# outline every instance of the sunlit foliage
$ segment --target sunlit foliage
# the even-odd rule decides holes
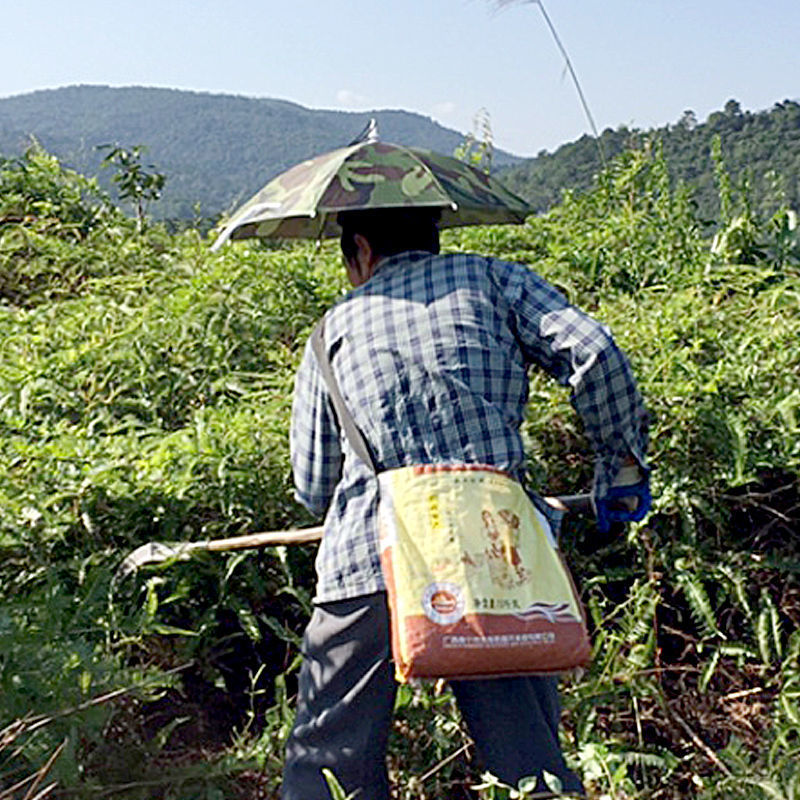
[[[287,438],[293,372],[312,324],[345,288],[336,246],[237,244],[214,255],[195,231],[172,235],[153,223],[140,231],[93,185],[36,149],[24,159],[0,164],[0,642],[0,798],[24,797],[38,778],[72,797],[168,798],[277,797],[282,747],[291,719],[298,646],[313,586],[313,548],[280,548],[167,563],[115,582],[115,571],[125,553],[144,542],[201,539],[312,523],[292,499]],[[558,208],[521,226],[447,232],[444,250],[472,250],[527,262],[612,328],[633,362],[652,414],[655,508],[647,521],[602,539],[587,519],[567,522],[562,539],[588,608],[595,645],[593,668],[565,682],[564,749],[597,798],[794,797],[800,789],[800,604],[798,527],[800,523],[800,261],[796,217],[785,205],[763,217],[729,182],[719,153],[716,181],[726,204],[712,242],[697,218],[687,189],[673,186],[658,147],[625,152],[585,195],[568,194]],[[402,689],[391,743],[390,768],[396,798],[426,800],[475,796],[515,796],[484,777],[444,685]],[[526,429],[532,481],[552,493],[587,490],[592,462],[565,390],[534,374]]]

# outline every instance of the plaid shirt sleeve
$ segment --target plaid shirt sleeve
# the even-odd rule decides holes
[[[516,286],[514,309],[518,335],[528,349],[527,357],[571,390],[571,402],[582,421],[596,456],[595,495],[604,497],[625,460],[632,455],[646,472],[648,416],[628,359],[615,343],[607,327],[566,302],[562,295],[533,272],[529,272]]]
[[[342,455],[337,424],[331,408],[326,387],[309,339],[295,380],[290,433],[290,448],[296,499],[315,515],[322,515],[328,507],[342,473]]]

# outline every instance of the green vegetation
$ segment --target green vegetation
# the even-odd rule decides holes
[[[153,212],[160,218],[190,220],[215,217],[248,199],[278,173],[314,155],[348,144],[373,116],[384,141],[415,145],[450,154],[461,142],[462,135],[418,114],[395,109],[357,113],[308,109],[288,101],[141,87],[73,86],[0,99],[0,154],[21,157],[33,137],[69,167],[107,182],[97,145],[109,142],[148,143],[148,156],[169,179],[160,202]],[[519,159],[495,149],[494,160],[497,165],[513,163]]]
[[[729,100],[721,111],[712,113],[705,122],[699,124],[693,112],[686,110],[676,124],[646,132],[621,126],[616,130],[607,129],[599,136],[607,157],[614,157],[645,139],[657,139],[662,143],[672,182],[682,181],[692,187],[699,218],[705,221],[716,220],[718,212],[718,198],[714,167],[709,148],[712,137],[720,136],[731,180],[737,185],[750,183],[746,194],[764,216],[768,216],[785,202],[794,208],[800,207],[800,104],[789,100],[777,103],[770,111],[755,112],[743,111],[737,101]],[[576,191],[590,188],[601,168],[596,140],[588,135],[564,145],[551,154],[543,151],[534,159],[504,170],[500,175],[510,188],[529,201],[540,212],[560,203],[564,189]]]
[[[601,167],[596,139],[586,136],[525,162],[492,146],[485,109],[477,112],[474,132],[465,137],[419,115],[397,110],[358,113],[312,110],[284,101],[138,87],[74,86],[0,99],[0,155],[21,157],[34,137],[52,154],[83,175],[97,176],[105,190],[115,192],[108,171],[102,169],[103,152],[97,146],[106,142],[146,142],[156,170],[169,176],[161,201],[152,209],[157,218],[198,222],[214,218],[246,200],[273,176],[304,159],[347,143],[374,116],[384,141],[414,144],[449,154],[458,149],[484,167],[491,165],[509,186],[542,212],[560,203],[565,190],[584,191],[592,187]],[[675,123],[649,132],[622,126],[604,131],[599,139],[609,159],[648,139],[661,140],[673,185],[682,182],[691,186],[699,220],[711,224],[719,217],[719,199],[709,142],[719,135],[730,179],[737,188],[748,182],[746,193],[760,215],[766,219],[783,203],[800,208],[800,104],[788,99],[763,112],[743,111],[736,100],[731,100],[701,123],[689,109]]]
[[[116,209],[96,183],[67,170],[40,149],[0,165],[0,653],[0,799],[34,798],[55,780],[59,798],[276,798],[298,664],[298,645],[313,585],[312,546],[213,555],[147,568],[121,581],[113,578],[123,556],[143,542],[208,538],[312,523],[291,498],[287,435],[293,373],[312,324],[345,288],[335,244],[289,246],[242,242],[213,255],[196,231],[171,234],[155,223],[141,229]],[[562,539],[590,614],[596,656],[589,672],[566,682],[564,744],[569,760],[583,771],[593,798],[677,800],[681,798],[794,798],[800,790],[800,547],[796,534],[800,521],[800,237],[794,213],[785,205],[766,215],[729,177],[719,151],[714,162],[720,211],[710,240],[685,188],[672,186],[667,164],[657,146],[624,152],[583,196],[568,193],[560,205],[524,226],[460,230],[444,236],[445,250],[474,250],[529,263],[611,327],[631,357],[653,416],[654,511],[644,523],[602,539],[587,520],[569,521]],[[482,774],[445,686],[401,687],[390,750],[390,770],[397,800],[525,797],[525,787],[506,789]],[[592,463],[564,390],[533,375],[528,434],[533,481],[553,492],[583,491],[588,487]]]
[[[118,188],[119,197],[133,205],[139,230],[144,226],[148,204],[159,199],[166,180],[165,174],[154,171],[154,165],[142,166],[141,157],[145,148],[137,145],[129,150],[119,146],[103,145],[97,149],[109,151],[102,162],[102,167],[113,167],[117,169],[110,181]]]

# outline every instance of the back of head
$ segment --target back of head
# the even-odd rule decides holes
[[[386,257],[413,250],[420,250],[439,254],[439,239],[438,222],[441,215],[439,208],[400,207],[400,208],[344,212],[340,212],[337,219],[342,228],[341,243],[342,252],[347,259],[354,257],[356,250],[354,235],[358,232],[368,240],[373,250],[378,256]]]

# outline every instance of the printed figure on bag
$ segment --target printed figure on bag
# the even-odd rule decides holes
[[[493,513],[483,509],[481,517],[490,543],[484,552],[492,582],[502,588],[513,588],[521,585],[529,579],[530,573],[523,564],[519,550],[520,520],[517,514],[507,509],[501,509],[496,513],[500,520],[498,524]]]

